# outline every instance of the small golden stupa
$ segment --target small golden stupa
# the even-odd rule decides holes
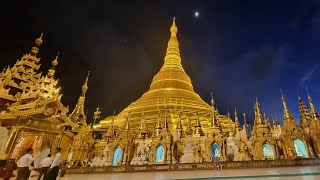
[[[174,129],[178,122],[178,116],[180,115],[182,119],[182,126],[187,128],[188,120],[189,118],[193,127],[199,119],[202,127],[205,129],[209,128],[212,118],[212,114],[215,113],[218,120],[222,127],[222,130],[226,133],[235,128],[235,125],[229,117],[217,114],[219,113],[213,108],[213,99],[212,102],[212,107],[207,103],[195,92],[190,78],[182,67],[178,40],[177,35],[178,29],[175,22],[175,17],[170,29],[171,35],[169,39],[163,66],[157,74],[153,78],[149,91],[143,94],[141,98],[132,103],[117,115],[108,117],[95,126],[96,129],[106,128],[113,120],[116,125],[122,126],[128,113],[130,112],[130,125],[133,130],[137,130],[140,125],[142,118],[150,130],[154,128],[160,115],[161,120],[167,117],[170,131]]]

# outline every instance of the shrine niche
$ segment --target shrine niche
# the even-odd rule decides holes
[[[164,146],[160,145],[156,148],[156,164],[163,164],[164,162],[164,154],[165,156]]]
[[[213,163],[214,162],[216,162],[220,161],[220,151],[221,153],[220,146],[217,144],[212,144],[210,150]]]
[[[274,151],[271,145],[267,144],[264,144],[262,148],[264,158],[268,160],[273,160],[275,157]]]
[[[119,146],[115,149],[113,157],[112,166],[116,166],[120,165],[121,160],[122,156],[122,152],[123,152],[122,148]]]
[[[297,140],[294,140],[294,146],[297,157],[304,158],[308,158],[308,155],[305,144],[304,143],[304,142],[299,139],[295,139]]]

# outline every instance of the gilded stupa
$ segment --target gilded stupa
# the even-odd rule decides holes
[[[190,78],[185,71],[181,63],[181,59],[178,39],[177,36],[178,29],[175,22],[175,17],[170,29],[171,35],[168,43],[163,65],[159,72],[154,76],[149,90],[145,93],[139,99],[132,103],[117,115],[108,117],[94,127],[99,129],[108,127],[112,120],[121,127],[125,121],[126,117],[130,111],[130,126],[134,129],[139,129],[142,117],[142,115],[148,128],[153,129],[155,126],[160,113],[160,119],[168,118],[169,128],[172,129],[177,125],[179,114],[181,117],[183,127],[187,127],[188,119],[190,119],[194,127],[199,118],[202,128],[206,129],[210,126],[213,112],[215,113],[219,123],[220,123],[225,134],[234,128],[234,124],[230,118],[226,116],[220,115],[218,113],[214,108],[207,103],[195,92]],[[167,111],[170,113],[165,113]]]

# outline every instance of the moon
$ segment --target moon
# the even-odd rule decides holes
[[[195,11],[194,13],[194,17],[197,18],[201,15],[200,14],[199,11]]]

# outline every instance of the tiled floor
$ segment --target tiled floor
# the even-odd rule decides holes
[[[270,168],[244,169],[235,169],[213,170],[184,171],[156,172],[127,173],[103,174],[83,174],[65,175],[65,177],[58,179],[65,180],[117,180],[163,180],[178,179],[189,180],[194,179],[199,180],[203,180],[230,179],[239,179],[243,180],[248,179],[252,180],[255,179],[264,180],[262,179],[271,180],[320,180],[320,166],[307,166],[301,167],[292,167]],[[36,177],[33,177],[29,179],[36,179]]]

